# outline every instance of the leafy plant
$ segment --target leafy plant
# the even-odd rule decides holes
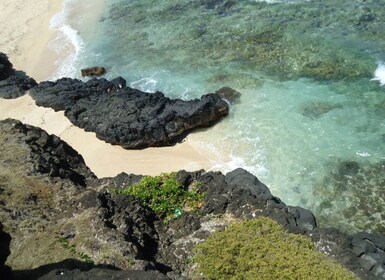
[[[201,208],[205,194],[198,191],[199,184],[193,184],[191,190],[189,190],[178,182],[176,178],[176,173],[164,173],[159,176],[144,176],[140,182],[138,183],[123,189],[113,189],[112,192],[116,194],[120,194],[131,195],[139,199],[143,203],[150,208],[157,214],[161,216],[164,220],[166,222],[181,215],[182,211],[195,211]]]
[[[198,264],[197,269],[198,273],[203,275],[205,279],[264,279],[262,280],[275,279],[357,279],[354,274],[335,262],[327,256],[319,252],[315,251],[315,247],[310,238],[304,236],[289,233],[282,228],[277,222],[265,217],[261,217],[254,219],[229,226],[225,231],[213,233],[206,241],[197,245],[195,251],[194,262]]]

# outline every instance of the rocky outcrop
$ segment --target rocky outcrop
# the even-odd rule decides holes
[[[104,74],[105,74],[106,71],[104,67],[96,66],[95,67],[91,67],[83,69],[81,69],[81,73],[82,77],[93,76],[100,76]]]
[[[14,71],[12,63],[9,60],[6,54],[0,52],[0,81],[4,80],[6,79],[12,75],[14,75]]]
[[[277,221],[290,232],[308,235],[315,241],[318,249],[332,256],[363,279],[385,279],[384,268],[385,236],[363,233],[349,236],[334,229],[319,228],[312,213],[304,208],[287,206],[278,198],[273,196],[267,187],[246,170],[237,169],[225,175],[218,172],[207,172],[203,170],[195,172],[179,171],[176,175],[177,180],[186,189],[194,188],[205,195],[199,212],[183,211],[179,217],[166,223],[151,209],[132,196],[110,193],[113,188],[123,188],[140,181],[143,176],[123,173],[113,178],[96,179],[84,165],[80,156],[66,146],[60,139],[48,135],[40,129],[27,126],[12,120],[0,121],[0,160],[2,181],[0,195],[0,215],[13,239],[12,253],[6,262],[12,266],[15,275],[22,279],[22,275],[32,275],[27,267],[44,267],[35,271],[36,279],[96,279],[101,279],[107,274],[118,279],[123,276],[135,279],[183,279],[191,277],[192,269],[190,260],[193,255],[193,249],[196,244],[203,241],[214,231],[222,230],[234,222],[259,216],[267,216]],[[64,167],[64,179],[43,169],[35,168],[41,161]],[[68,169],[85,177],[83,186],[69,174]],[[74,265],[73,258],[80,262]],[[120,270],[110,271],[111,267]]]
[[[52,107],[55,111],[63,110],[72,123],[88,131],[96,132],[97,137],[112,144],[119,145],[127,149],[132,149],[172,145],[179,141],[191,130],[198,127],[206,127],[212,125],[220,119],[228,114],[228,105],[218,96],[214,94],[207,94],[198,99],[187,101],[176,99],[172,100],[164,96],[162,92],[148,93],[126,87],[123,78],[116,79],[111,82],[104,79],[92,79],[86,83],[75,79],[64,78],[54,82],[42,82],[30,92],[38,106]]]
[[[55,135],[48,135],[44,130],[10,119],[7,120],[1,121],[0,132],[6,134],[11,133],[15,139],[15,142],[24,144],[27,148],[28,146],[30,162],[32,166],[31,172],[34,173],[48,174],[49,177],[56,178],[56,177],[69,180],[76,185],[85,186],[87,179],[93,179],[97,177],[93,174],[85,164],[84,159],[70,146]]]
[[[0,98],[4,98],[8,99],[12,98],[16,98],[25,94],[26,90],[28,90],[37,85],[35,80],[29,77],[23,72],[14,70],[12,65],[8,58],[5,54],[0,52]]]

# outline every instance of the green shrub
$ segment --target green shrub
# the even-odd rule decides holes
[[[190,191],[180,184],[176,178],[176,173],[170,173],[168,174],[164,173],[159,176],[151,177],[153,176],[144,176],[140,182],[124,189],[116,189],[112,190],[113,193],[118,194],[132,195],[138,199],[147,206],[151,208],[154,212],[162,217],[166,222],[173,218],[180,216],[182,212],[188,210],[195,211],[201,207],[204,195],[198,191],[196,187],[192,187]]]
[[[282,228],[277,222],[265,217],[261,217],[256,219],[250,220],[229,226],[225,231],[213,233],[206,241],[197,245],[195,251],[194,262],[197,263],[197,272],[203,275],[205,279],[261,279],[265,280],[272,279],[357,279],[354,274],[333,261],[330,257],[315,251],[314,245],[310,238],[304,236],[289,233]]]

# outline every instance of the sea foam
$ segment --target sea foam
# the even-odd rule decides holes
[[[74,1],[67,1],[63,3],[63,10],[51,18],[50,23],[50,28],[54,30],[59,31],[57,37],[49,43],[49,47],[57,53],[62,59],[55,63],[59,66],[51,78],[54,79],[65,76],[68,77],[74,77],[77,71],[76,66],[76,62],[80,54],[84,50],[85,46],[84,41],[77,30],[76,30],[68,23],[69,15],[72,8],[73,10]]]
[[[374,73],[374,78],[373,78],[370,80],[379,81],[382,86],[385,85],[385,64],[383,62],[379,62],[378,65],[378,66]]]

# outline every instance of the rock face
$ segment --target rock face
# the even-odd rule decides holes
[[[89,169],[85,164],[83,158],[70,146],[55,135],[49,135],[43,130],[29,125],[25,125],[17,121],[8,119],[1,122],[0,133],[11,133],[17,138],[16,142],[21,142],[26,144],[29,148],[30,152],[29,154],[30,160],[33,165],[31,172],[37,172],[43,174],[47,174],[52,178],[56,177],[69,180],[76,185],[82,186],[86,186],[86,180],[96,178],[94,174]]]
[[[12,98],[16,98],[25,94],[25,91],[37,85],[36,81],[28,76],[24,73],[20,71],[14,71],[13,66],[6,55],[0,52],[0,98],[4,98],[8,99]]]
[[[193,172],[179,171],[176,175],[177,181],[187,189],[194,188],[206,194],[199,212],[184,211],[179,218],[166,224],[148,207],[132,196],[114,194],[109,191],[113,188],[123,188],[140,181],[143,176],[122,174],[112,178],[96,179],[84,165],[80,156],[59,139],[48,135],[40,129],[31,127],[12,120],[0,121],[0,175],[2,179],[0,193],[0,217],[13,239],[7,263],[13,268],[15,279],[22,279],[33,274],[36,279],[95,279],[127,277],[131,279],[185,279],[192,276],[193,267],[189,261],[193,254],[192,249],[197,243],[205,240],[212,232],[223,229],[233,222],[260,216],[267,216],[277,221],[291,232],[309,235],[315,241],[319,250],[329,254],[363,279],[385,279],[384,262],[385,236],[362,233],[350,237],[333,229],[319,229],[312,213],[306,209],[288,206],[270,193],[269,189],[254,176],[243,169],[237,169],[225,175],[218,172]],[[83,176],[86,180],[74,180],[69,170]],[[57,166],[62,166],[64,172],[51,172]],[[125,271],[109,271],[110,267]],[[27,270],[32,267],[39,267],[34,270]],[[44,168],[35,168],[41,164]]]
[[[0,52],[0,81],[6,79],[12,75],[14,75],[14,71],[12,63],[8,60],[8,58],[6,54]]]
[[[75,79],[64,78],[54,82],[42,82],[30,92],[38,106],[52,107],[55,111],[65,110],[65,114],[71,122],[87,131],[96,132],[97,137],[112,144],[120,145],[127,149],[135,149],[140,148],[172,145],[181,140],[193,128],[210,126],[228,114],[228,104],[215,94],[207,94],[196,100],[186,101],[178,99],[173,100],[166,97],[161,92],[147,93],[127,87],[123,78],[116,79],[111,82],[104,79],[93,79],[85,83]]]

